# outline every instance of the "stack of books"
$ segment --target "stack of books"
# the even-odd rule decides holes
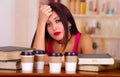
[[[3,46],[5,47],[0,47],[0,70],[6,69],[11,70],[16,70],[21,69],[21,59],[20,55],[22,51],[31,51],[34,49],[32,48],[23,47],[11,46]]]
[[[93,71],[97,72],[100,71],[111,70],[116,69],[120,66],[118,62],[117,64],[114,59],[111,55],[107,54],[79,54],[78,57],[78,70],[83,71]]]

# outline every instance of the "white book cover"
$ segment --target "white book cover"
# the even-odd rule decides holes
[[[92,65],[110,65],[114,64],[114,59],[111,55],[107,54],[79,54],[78,57],[78,61],[79,59],[78,64],[82,64],[80,65],[84,64],[89,65],[87,64]]]

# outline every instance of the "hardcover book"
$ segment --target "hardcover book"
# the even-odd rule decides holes
[[[91,65],[110,65],[114,64],[114,59],[111,55],[107,54],[79,54],[78,57],[78,64],[82,65],[82,64],[86,65],[84,64],[88,65],[86,64]]]
[[[120,64],[118,63],[116,63],[112,65],[80,65],[78,66],[78,70],[83,71],[90,71],[97,72],[101,71],[112,70],[116,69],[120,67]]]
[[[6,61],[8,60],[2,61],[4,60],[0,61],[0,70],[17,70],[21,69],[21,60],[19,59],[17,60],[10,60]]]
[[[24,47],[10,46],[3,46],[5,47],[0,47],[0,60],[15,60],[13,59],[17,60],[15,59],[20,59],[20,53],[23,51],[31,51],[35,49],[31,48]]]

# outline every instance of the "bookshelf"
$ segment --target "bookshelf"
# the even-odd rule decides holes
[[[74,13],[73,15],[75,19],[77,26],[78,30],[83,33],[87,33],[92,37],[95,47],[95,53],[107,53],[111,54],[114,58],[119,60],[120,58],[119,54],[120,54],[120,29],[119,31],[120,27],[120,14],[118,10],[118,7],[120,7],[118,3],[120,3],[120,0],[105,0],[106,4],[107,2],[109,3],[109,7],[107,8],[111,8],[113,5],[114,10],[114,13],[110,13],[109,10],[106,10],[109,12],[107,12],[103,14],[102,15],[99,11],[100,6],[98,9],[96,5],[96,7],[98,10],[98,12],[96,13],[92,12],[94,13],[87,13],[88,12],[87,9],[86,9],[86,12],[85,14],[79,13],[80,14],[76,14]],[[88,1],[97,1],[95,0],[85,0]],[[100,3],[100,0],[98,0],[98,1],[97,5],[98,4]],[[112,6],[111,4],[112,2],[113,4]],[[101,0],[102,3],[103,0]],[[86,5],[86,7],[87,8],[87,4]],[[87,2],[85,3],[89,3]],[[86,27],[88,28],[85,28]]]
[[[108,53],[112,55],[115,59],[120,59],[120,41],[120,10],[119,11],[120,4],[120,0],[54,0],[55,2],[59,2],[58,1],[65,5],[66,5],[73,15],[75,19],[76,24],[78,29],[81,33],[87,33],[92,37],[94,46],[95,53]],[[49,0],[47,1],[51,1],[53,0]]]

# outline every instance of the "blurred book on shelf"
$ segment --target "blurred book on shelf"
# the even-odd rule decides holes
[[[119,11],[119,7],[120,1],[118,0],[113,0],[115,1],[111,0],[62,0],[58,1],[60,2],[67,6],[73,14],[89,15],[111,15],[120,14]],[[52,1],[57,1],[55,0],[49,0]]]

